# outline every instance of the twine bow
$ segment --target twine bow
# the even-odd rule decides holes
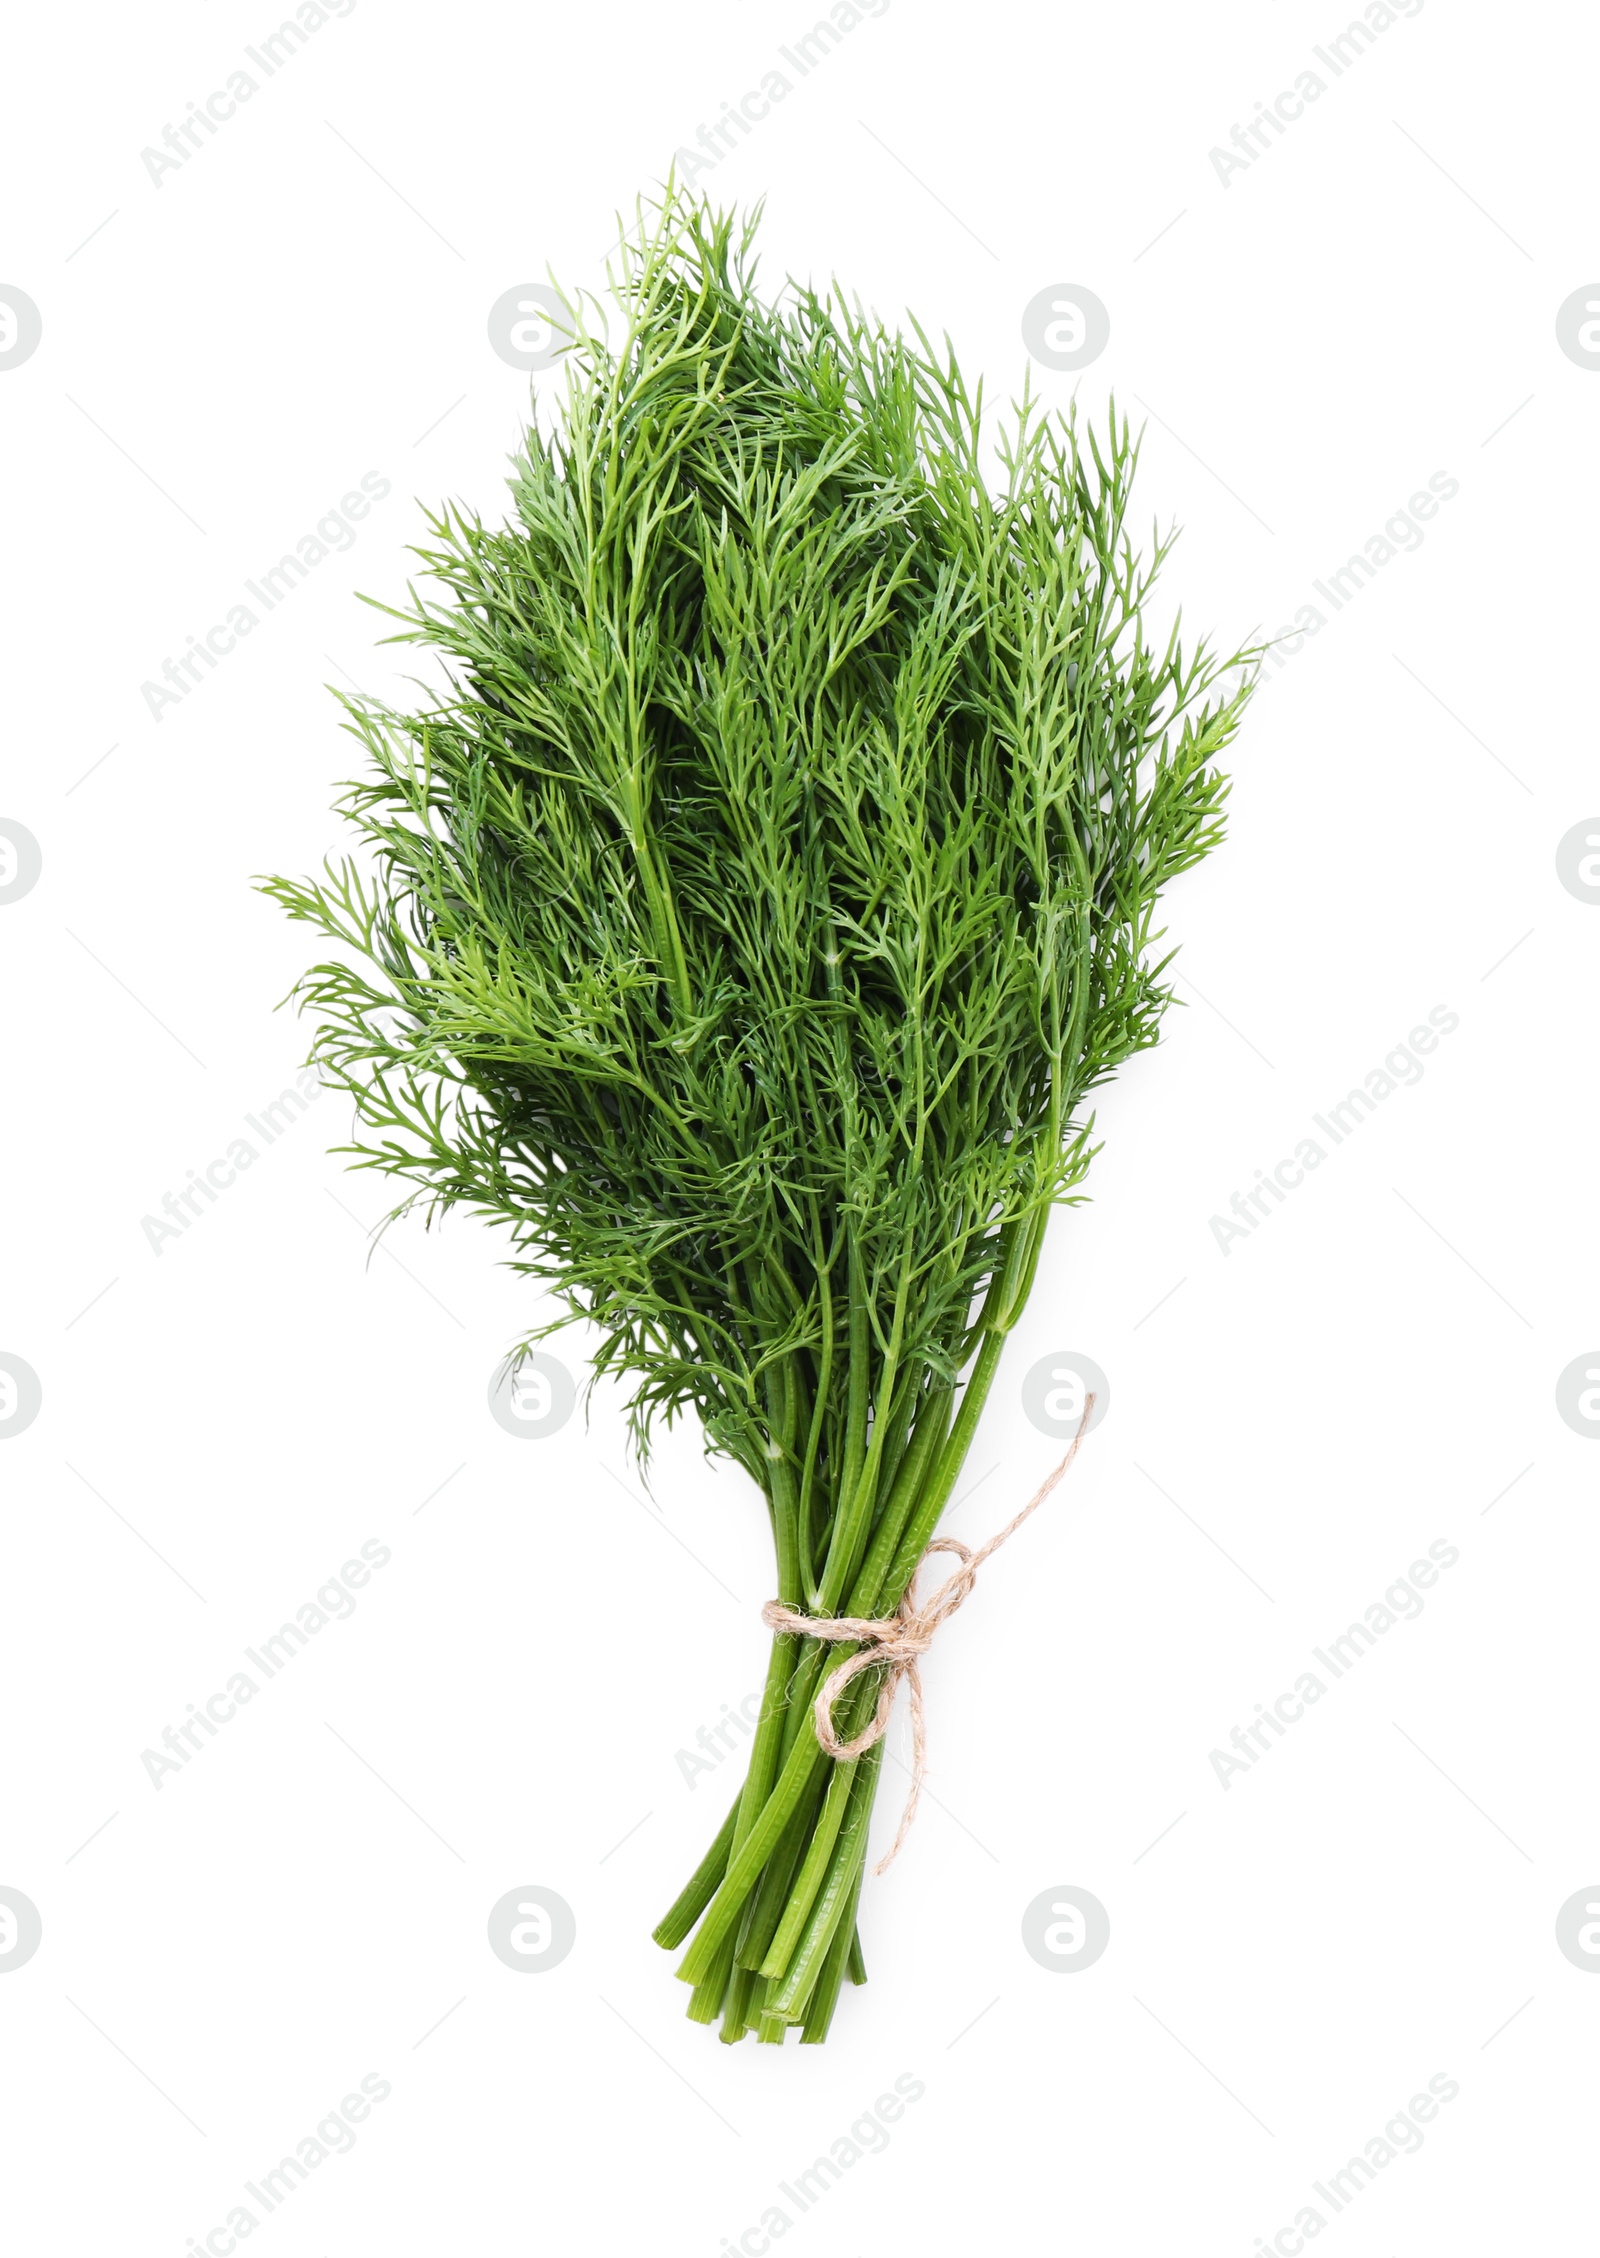
[[[902,1678],[908,1689],[913,1748],[911,1783],[894,1843],[873,1871],[880,1877],[898,1854],[914,1821],[926,1772],[926,1734],[919,1663],[943,1622],[960,1608],[973,1589],[978,1568],[1014,1534],[1054,1490],[1072,1464],[1092,1414],[1096,1396],[1088,1392],[1076,1432],[1066,1454],[1023,1509],[977,1552],[953,1537],[936,1537],[927,1547],[893,1617],[878,1619],[842,1616],[827,1618],[808,1616],[774,1599],[763,1606],[762,1621],[776,1632],[790,1632],[831,1643],[856,1642],[859,1650],[839,1663],[823,1681],[813,1705],[816,1735],[826,1754],[836,1761],[852,1760],[883,1739]],[[832,1720],[832,1708],[856,1675],[886,1665],[874,1716],[850,1742],[839,1741]],[[917,1582],[927,1558],[935,1552],[954,1553],[961,1564],[922,1605],[917,1604]]]

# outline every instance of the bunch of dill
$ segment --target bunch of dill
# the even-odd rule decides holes
[[[1155,1037],[1170,995],[1151,920],[1161,887],[1216,843],[1226,785],[1213,763],[1238,726],[1249,676],[1144,625],[1164,539],[1141,561],[1124,530],[1136,448],[1114,409],[1102,438],[1020,403],[988,466],[980,397],[919,329],[910,343],[838,296],[791,284],[770,303],[755,288],[755,226],[669,189],[626,241],[614,287],[626,328],[615,346],[575,307],[556,429],[527,431],[504,526],[446,507],[417,553],[439,593],[396,617],[445,663],[449,687],[413,713],[345,700],[369,763],[342,803],[365,852],[312,883],[266,882],[285,907],[341,945],[301,983],[324,1079],[350,1093],[363,1129],[356,1163],[398,1176],[430,1211],[463,1204],[509,1228],[514,1260],[594,1332],[594,1370],[626,1383],[640,1451],[655,1417],[690,1412],[766,1500],[781,1600],[814,1616],[892,1614],[937,1526],[1033,1278],[1047,1219],[1090,1163],[1086,1093]],[[746,1782],[709,1853],[655,1934],[686,1953],[691,2016],[739,2036],[824,2038],[845,1975],[865,1980],[856,1917],[880,1750],[830,1763],[809,1715],[821,1673],[852,1650],[777,1636]],[[839,1702],[841,1735],[872,1714],[880,1672],[866,1672]]]

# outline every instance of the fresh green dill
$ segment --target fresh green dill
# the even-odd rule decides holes
[[[506,1227],[513,1261],[593,1331],[595,1372],[623,1385],[641,1452],[655,1420],[690,1413],[767,1501],[782,1600],[814,1614],[892,1612],[949,1498],[1057,1203],[1072,1196],[1091,1159],[1089,1092],[1156,1035],[1171,992],[1154,917],[1160,889],[1217,843],[1226,784],[1216,765],[1249,695],[1249,651],[1226,659],[1149,628],[1150,593],[1171,536],[1137,554],[1126,529],[1136,446],[1114,407],[1101,434],[1021,401],[995,442],[949,348],[892,333],[835,292],[756,289],[755,225],[669,190],[626,240],[614,286],[626,327],[616,344],[576,305],[558,419],[526,433],[503,526],[446,506],[417,554],[433,587],[402,614],[402,635],[441,658],[448,684],[410,712],[344,699],[367,763],[341,803],[361,850],[308,884],[273,878],[266,890],[338,946],[300,985],[324,1079],[350,1093],[361,1125],[354,1163],[397,1177],[430,1214],[460,1204]],[[809,1724],[821,1642],[777,1638],[748,1779],[714,1848],[656,1934],[689,1947],[690,2014],[738,2036],[823,2038],[844,1976],[864,1978],[856,1916],[878,1755],[830,1766]],[[876,1699],[869,1672],[842,1704],[841,1725]]]

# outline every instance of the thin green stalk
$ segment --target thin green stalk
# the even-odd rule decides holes
[[[918,1418],[917,1427],[844,1612],[859,1616],[871,1615],[906,1525],[947,1437],[953,1392],[942,1385],[930,1391]]]
[[[721,1941],[709,1960],[704,1974],[693,1988],[687,2013],[690,2020],[706,2024],[714,2023],[722,2013],[733,1971],[734,1939],[730,1931]]]
[[[826,1875],[785,1976],[769,1993],[768,2014],[801,2021],[836,1931],[846,1917],[859,1882],[866,1849],[867,1829],[883,1747],[880,1741],[860,1759],[843,1828],[833,1850]]]
[[[774,1636],[756,1729],[744,1786],[735,1808],[735,1822],[729,1854],[741,1844],[752,1827],[768,1795],[780,1761],[788,1715],[787,1689],[793,1669],[797,1642],[793,1634],[779,1632]]]
[[[789,1966],[803,1925],[822,1885],[853,1788],[857,1760],[835,1760],[821,1811],[811,1829],[810,1839],[801,1868],[788,1892],[787,1903],[770,1946],[759,1966],[765,1977],[782,1980]]]
[[[760,2021],[766,1988],[759,1976],[736,1959],[728,1986],[719,2036],[724,2044],[736,2044]]]
[[[963,1394],[957,1415],[904,1532],[876,1604],[885,1614],[897,1607],[920,1562],[964,1465],[1007,1338],[999,1331],[987,1333]]]
[[[856,1493],[866,1456],[866,1437],[870,1404],[869,1324],[861,1252],[855,1226],[847,1219],[847,1277],[849,1298],[847,1321],[848,1361],[847,1421],[838,1495],[847,1499]],[[827,1612],[825,1603],[818,1611]]]
[[[748,1790],[748,1783],[734,1801],[716,1837],[682,1891],[652,1933],[655,1942],[672,1950],[687,1937],[724,1876],[742,1803]]]
[[[865,1870],[864,1858],[857,1869],[844,1917],[837,1928],[811,1999],[802,2028],[801,2044],[818,2044],[826,2041],[846,1972],[853,1983],[865,1982],[856,1921]]]
[[[802,1642],[802,1654],[790,1682],[788,1710],[784,1722],[781,1761],[786,1763],[795,1740],[808,1728],[815,1696],[825,1668],[830,1668],[839,1657],[837,1648],[828,1642],[808,1639]]]
[[[739,1959],[753,1970],[761,1970],[784,1912],[797,1869],[803,1857],[828,1784],[819,1768],[785,1827],[765,1867],[758,1887],[749,1896],[740,1932]]]
[[[749,1894],[805,1790],[826,1758],[814,1735],[799,1735],[771,1792],[749,1832],[730,1857],[723,1880],[708,1905],[701,1924],[677,1973],[686,1983],[698,1984],[709,1972],[725,1938],[729,1936]]]

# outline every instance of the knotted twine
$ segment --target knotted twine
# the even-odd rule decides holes
[[[822,1684],[812,1705],[816,1735],[826,1754],[835,1761],[853,1760],[883,1738],[902,1678],[908,1691],[913,1747],[911,1783],[894,1843],[873,1871],[880,1877],[899,1853],[915,1818],[926,1771],[926,1735],[919,1663],[942,1623],[960,1608],[973,1589],[978,1568],[1014,1534],[1054,1490],[1074,1461],[1093,1410],[1096,1395],[1087,1391],[1079,1424],[1066,1454],[1021,1511],[976,1552],[955,1537],[937,1537],[929,1543],[892,1618],[810,1617],[774,1599],[763,1606],[762,1621],[775,1632],[795,1633],[829,1643],[859,1642],[858,1651],[836,1666]],[[850,1682],[862,1672],[886,1665],[874,1716],[854,1739],[841,1743],[833,1726],[831,1710]],[[923,1563],[934,1552],[956,1553],[961,1566],[919,1607],[915,1591]]]

